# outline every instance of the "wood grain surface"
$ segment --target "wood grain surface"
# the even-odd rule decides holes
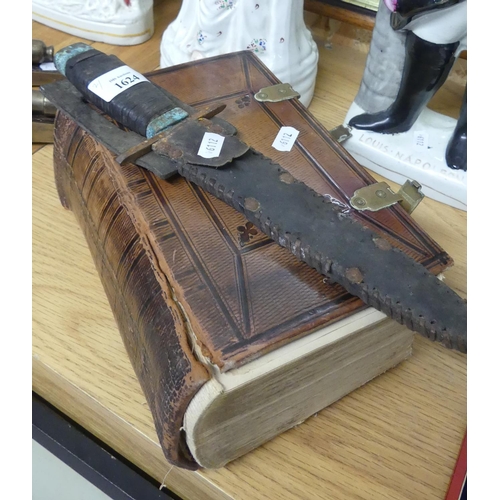
[[[445,349],[418,337],[410,360],[342,399],[302,424],[220,470],[192,472],[172,467],[164,459],[147,405],[128,358],[83,235],[72,213],[63,209],[58,199],[53,178],[52,145],[33,146],[33,310],[33,389],[138,466],[183,497],[191,499],[310,499],[444,499],[466,427],[466,356]],[[335,21],[328,22],[315,15],[306,15],[307,21],[318,43],[320,55],[316,93],[309,110],[329,129],[341,123],[357,91],[368,51],[370,32]],[[466,213],[425,198],[414,214],[414,219],[454,258],[455,266],[446,273],[446,282],[460,294],[466,297]],[[139,46],[123,47],[95,43],[96,48],[116,55],[142,72],[158,69],[161,34],[175,17],[181,4],[179,0],[155,2],[155,34],[151,40]],[[433,100],[431,108],[457,117],[466,78],[466,60],[459,60],[449,79]],[[33,22],[33,36],[59,49],[71,43],[82,40]]]

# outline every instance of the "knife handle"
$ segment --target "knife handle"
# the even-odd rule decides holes
[[[84,98],[125,127],[145,137],[150,138],[187,117],[188,113],[179,107],[160,89],[141,74],[124,64],[120,59],[113,55],[107,55],[83,43],[76,43],[65,48],[55,54],[54,62],[59,72],[64,75],[82,94]]]

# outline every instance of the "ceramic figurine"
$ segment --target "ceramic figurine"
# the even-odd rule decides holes
[[[142,43],[150,39],[154,32],[153,0],[32,0],[32,16],[33,20],[67,33],[90,40],[117,45],[134,45]]]
[[[465,91],[458,120],[429,110],[426,105],[444,83],[461,51],[467,48],[467,0],[381,0],[377,14],[372,40],[360,89],[346,117],[345,124],[351,127],[352,137],[345,142],[345,146],[360,163],[394,181],[402,183],[409,178],[419,182],[427,196],[466,211],[467,130],[467,100]]]
[[[183,0],[178,16],[167,28],[162,36],[160,65],[162,68],[199,59],[242,50],[252,50],[272,72],[284,83],[289,83],[301,95],[300,101],[308,107],[313,95],[318,61],[318,50],[310,32],[306,27],[303,16],[303,0]]]

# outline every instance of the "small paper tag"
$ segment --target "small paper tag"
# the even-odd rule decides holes
[[[299,134],[299,131],[292,127],[281,127],[272,145],[272,147],[280,151],[290,151],[297,138]]]
[[[137,84],[148,80],[143,75],[125,65],[108,72],[98,77],[88,84],[88,89],[97,95],[106,102],[110,102],[114,97],[131,87]]]
[[[428,147],[428,133],[424,131],[415,131],[414,134],[414,146],[419,149],[427,149]]]
[[[205,158],[217,158],[220,154],[225,137],[214,133],[205,132],[199,150],[197,154]]]
[[[44,62],[40,64],[39,67],[42,71],[57,71],[57,69],[54,63],[55,62]]]

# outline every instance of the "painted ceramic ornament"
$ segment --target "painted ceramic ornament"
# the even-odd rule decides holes
[[[445,81],[461,51],[467,48],[467,0],[381,0],[377,14],[372,40],[361,85],[343,123],[350,127],[352,136],[343,145],[364,166],[400,184],[409,179],[419,182],[426,196],[463,210],[467,209],[467,107],[466,88],[458,120],[431,110],[426,106]]]
[[[162,36],[160,66],[163,68],[203,58],[244,50],[252,50],[272,72],[284,83],[289,83],[301,95],[300,100],[304,105],[308,106],[313,96],[317,72],[318,54],[317,46],[305,24],[303,16],[303,0],[183,0],[178,16],[167,28]]]
[[[154,32],[153,0],[32,0],[32,18],[41,23],[58,30],[90,40],[117,45],[134,45],[142,43],[150,39]]]

